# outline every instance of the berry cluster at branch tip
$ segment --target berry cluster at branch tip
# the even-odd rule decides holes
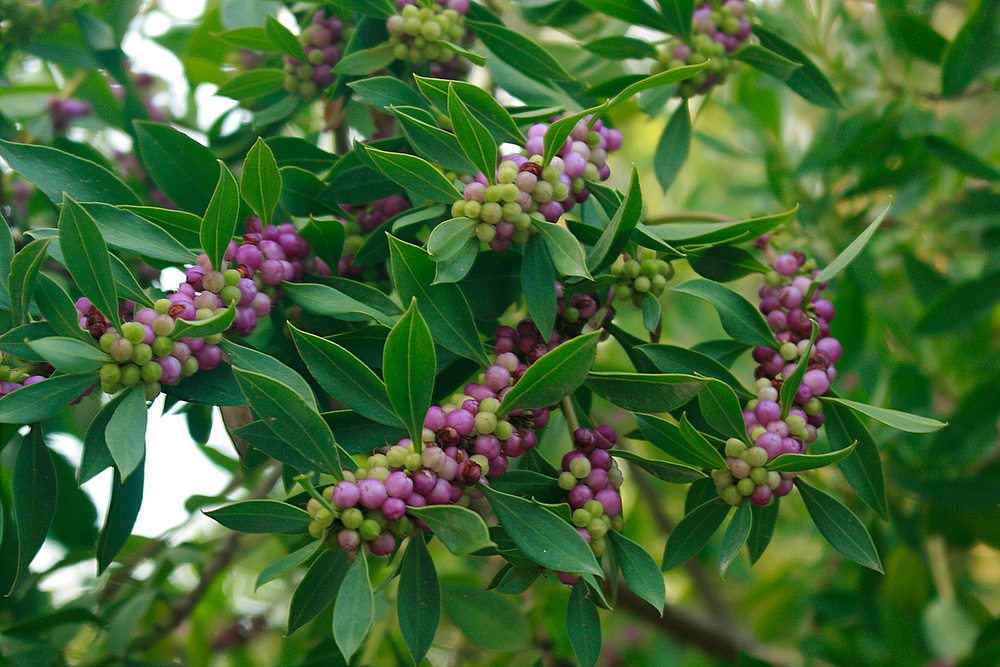
[[[388,43],[393,46],[393,54],[396,59],[408,61],[416,67],[431,63],[446,63],[454,61],[458,56],[446,44],[459,44],[465,36],[464,16],[470,8],[470,0],[448,0],[430,3],[430,6],[418,6],[415,0],[397,0],[398,13],[389,17],[385,23],[390,36]]]
[[[410,209],[412,205],[404,194],[395,194],[375,201],[365,207],[341,206],[345,211],[354,215],[354,220],[340,220],[345,229],[344,249],[338,265],[338,274],[342,277],[365,282],[376,283],[386,280],[387,276],[384,262],[375,265],[365,266],[354,264],[355,257],[369,236],[383,224],[394,217]]]
[[[721,497],[731,505],[739,505],[745,496],[758,505],[768,505],[774,497],[784,496],[791,491],[796,473],[770,471],[766,465],[782,454],[804,454],[817,437],[817,431],[824,423],[823,407],[819,397],[827,393],[836,374],[834,364],[842,355],[842,346],[836,338],[831,337],[829,324],[835,316],[834,305],[818,296],[826,284],[814,282],[818,272],[802,253],[794,252],[773,257],[772,267],[759,291],[761,301],[759,306],[780,345],[778,351],[762,346],[756,347],[751,354],[758,365],[755,371],[757,396],[745,406],[743,416],[750,445],[737,438],[728,439],[725,452],[727,468],[712,473]],[[787,411],[783,413],[780,398],[782,386],[803,362],[807,369]],[[817,328],[816,342],[809,345],[814,321]]]
[[[338,43],[342,40],[345,30],[344,22],[338,17],[320,10],[313,15],[312,24],[301,31],[299,39],[303,46],[306,58],[304,62],[288,55],[284,57],[285,67],[284,88],[306,100],[312,100],[322,91],[333,83],[335,76],[333,69],[342,59],[342,51]]]
[[[18,365],[12,368],[10,364],[18,362],[13,355],[8,355],[0,352],[0,397],[4,396],[23,387],[45,380],[54,370],[48,363],[26,363]]]
[[[707,67],[679,84],[678,95],[686,99],[706,92],[712,87],[723,82],[728,74],[740,64],[729,56],[743,47],[752,34],[752,25],[750,21],[755,11],[753,3],[748,0],[727,0],[717,8],[710,3],[704,3],[694,10],[692,17],[692,30],[689,38],[672,37],[658,51],[657,61],[651,70],[651,74],[688,65],[695,65],[710,61]]]
[[[625,259],[612,265],[611,270],[612,275],[617,279],[615,286],[615,297],[622,300],[630,299],[636,307],[642,307],[642,302],[648,292],[657,298],[663,293],[668,281],[674,276],[674,269],[670,263],[656,257],[655,251],[643,248],[637,258]]]
[[[497,252],[507,251],[513,243],[524,243],[537,229],[533,223],[533,214],[538,214],[548,222],[555,222],[589,196],[586,183],[606,180],[610,174],[606,155],[622,146],[621,131],[606,127],[599,119],[589,128],[590,116],[579,121],[548,165],[544,165],[544,136],[550,125],[540,122],[529,129],[523,154],[512,154],[503,157],[496,171],[493,185],[481,171],[475,178],[464,177],[463,199],[454,203],[451,212],[453,217],[465,217],[477,222],[472,234]]]

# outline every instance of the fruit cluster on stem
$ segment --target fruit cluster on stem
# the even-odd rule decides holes
[[[322,91],[333,83],[335,76],[333,69],[342,58],[342,50],[338,44],[344,36],[345,27],[344,22],[338,17],[321,10],[313,15],[312,24],[300,32],[299,39],[303,46],[306,58],[304,62],[290,56],[285,55],[285,73],[284,88],[306,100],[312,100]]]

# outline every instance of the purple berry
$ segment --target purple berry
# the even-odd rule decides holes
[[[345,480],[340,482],[334,487],[332,501],[335,506],[340,509],[348,509],[354,507],[360,501],[360,490],[356,484]]]
[[[358,482],[358,486],[360,493],[360,503],[365,507],[369,509],[379,508],[388,496],[385,485],[380,479],[363,479]]]

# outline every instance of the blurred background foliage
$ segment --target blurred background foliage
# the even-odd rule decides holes
[[[653,90],[616,110],[612,120],[626,134],[625,149],[612,158],[614,186],[624,188],[629,161],[639,166],[649,220],[695,212],[741,219],[799,206],[798,215],[775,236],[777,245],[814,255],[821,266],[849,243],[891,196],[895,207],[872,244],[830,287],[839,315],[832,328],[845,347],[837,387],[843,397],[949,421],[938,434],[908,434],[870,423],[885,464],[891,521],[883,521],[859,501],[835,469],[817,475],[865,521],[883,558],[884,577],[848,561],[827,547],[798,501],[782,503],[780,524],[770,548],[753,568],[739,558],[722,580],[715,570],[719,536],[688,566],[666,573],[668,605],[663,617],[623,589],[614,612],[601,612],[605,641],[600,665],[957,665],[972,667],[1000,665],[1000,191],[1000,38],[997,1],[786,0],[761,3],[759,20],[802,47],[838,90],[843,108],[824,108],[805,101],[776,80],[744,66],[709,97],[692,100],[693,138],[688,159],[666,194],[656,176],[661,133],[675,104]],[[61,503],[49,539],[65,548],[63,558],[0,601],[0,664],[154,665],[179,662],[191,666],[335,665],[342,659],[329,636],[330,610],[289,638],[282,630],[294,581],[280,579],[253,590],[261,569],[298,547],[290,537],[233,536],[199,519],[203,498],[189,498],[190,524],[158,536],[132,536],[117,566],[98,578],[78,567],[64,591],[45,584],[61,570],[92,558],[97,511],[77,485],[69,462],[56,458]],[[152,203],[158,196],[130,154],[130,118],[161,117],[198,133],[221,159],[242,154],[254,139],[204,111],[214,89],[236,72],[265,62],[212,36],[217,31],[253,24],[277,3],[212,0],[197,18],[172,16],[178,4],[123,0],[89,5],[131,49],[151,40],[169,52],[152,80],[108,69],[125,87],[121,106],[97,68],[110,66],[82,43],[78,25],[66,21],[20,45],[4,33],[0,138],[48,143],[121,170]],[[480,590],[498,566],[489,560],[455,558],[439,547],[434,552],[443,580],[445,617],[428,660],[434,665],[564,665],[573,657],[561,618],[570,591],[552,578],[515,597]],[[646,71],[646,62],[622,64],[592,57],[575,41],[624,29],[573,0],[491,2],[511,26],[547,44],[582,81],[595,83],[627,71]],[[625,474],[626,534],[656,555],[684,508],[684,489],[665,485],[634,469]],[[666,291],[663,342],[687,346],[723,335],[709,306]],[[388,587],[376,596],[376,627],[357,664],[406,664]],[[5,212],[18,227],[52,226],[55,213],[48,201],[6,170],[2,176]],[[333,135],[324,128],[338,110],[314,105],[300,111],[282,131],[333,148]],[[46,104],[53,93],[86,100],[95,112],[56,133]],[[261,470],[244,470],[235,458],[201,446],[213,463],[234,475],[228,494],[260,484]],[[947,55],[970,31],[982,46],[957,75]],[[630,432],[627,414],[597,399],[594,419]],[[496,82],[525,102],[533,103],[530,86],[499,67]],[[206,442],[211,421],[194,409],[187,416],[193,441]],[[612,342],[600,349],[604,367],[629,366],[622,349]],[[554,458],[566,445],[556,423],[540,446]],[[113,657],[132,641],[145,648],[143,661]],[[640,312],[622,313],[624,328],[643,336]],[[88,610],[96,603],[106,610],[107,632],[100,632]],[[225,549],[239,553],[221,572],[210,569]],[[731,283],[749,296],[756,291],[759,276]],[[5,461],[0,492],[10,499],[10,462]],[[734,366],[737,377],[752,376],[751,359]],[[64,432],[80,435],[80,424],[63,423]],[[356,128],[371,121],[347,112]]]

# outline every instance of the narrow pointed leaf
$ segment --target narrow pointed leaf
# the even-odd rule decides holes
[[[574,79],[552,55],[535,42],[523,35],[498,24],[467,20],[466,24],[472,29],[487,48],[508,64],[529,77],[542,80],[570,81]]]
[[[258,215],[264,225],[270,224],[273,212],[278,203],[282,187],[282,177],[272,151],[261,137],[257,141],[248,153],[244,163],[240,186],[242,196]]]
[[[496,178],[497,144],[486,127],[473,116],[469,109],[456,93],[454,86],[450,86],[448,94],[448,110],[454,129],[455,134],[466,155],[479,171],[483,173],[491,184],[495,184]]]
[[[423,426],[433,393],[436,362],[433,339],[414,299],[405,314],[390,332],[386,340],[383,359],[383,376],[388,397],[396,413],[409,432],[414,443],[422,442]]]
[[[852,512],[835,498],[809,485],[800,476],[795,481],[811,518],[821,533],[833,547],[846,557],[864,566],[879,572],[883,572],[880,559],[870,536],[864,526]]]
[[[716,379],[725,383],[739,395],[745,398],[751,398],[755,395],[750,393],[727,367],[712,357],[695,350],[677,346],[662,344],[639,345],[638,351],[652,362],[655,367],[662,373],[675,374],[698,375]]]
[[[698,394],[710,380],[687,375],[608,372],[591,372],[586,379],[586,386],[613,404],[632,412],[659,413],[673,410],[684,405]]]
[[[273,563],[261,571],[255,583],[254,590],[256,591],[261,586],[293,570],[306,562],[322,546],[322,542],[318,541],[312,541],[303,547]]]
[[[826,417],[825,426],[830,447],[839,450],[845,449],[856,443],[854,453],[838,462],[838,466],[848,482],[855,490],[862,501],[887,520],[889,515],[885,492],[884,475],[880,456],[876,443],[864,425],[850,408],[836,403],[829,403],[825,412]]]
[[[752,523],[752,503],[744,501],[741,506],[736,509],[723,537],[719,555],[720,576],[724,576],[730,565],[745,544],[751,531]]]
[[[609,532],[610,540],[626,583],[631,590],[645,600],[662,615],[666,594],[663,576],[655,561],[645,549],[617,531]]]
[[[645,458],[630,451],[615,449],[612,454],[614,457],[627,460],[631,464],[644,470],[651,475],[667,483],[684,484],[693,482],[705,477],[704,473],[698,468],[666,461]]]
[[[345,552],[333,552],[324,548],[308,570],[302,580],[293,592],[289,608],[287,635],[291,634],[314,618],[328,606],[336,597],[347,572],[352,562]],[[357,559],[364,561],[364,557]]]
[[[948,424],[929,418],[880,407],[873,406],[857,402],[830,396],[820,397],[825,402],[839,403],[864,414],[882,423],[902,431],[913,433],[926,433],[935,432]]]
[[[19,444],[14,462],[12,486],[14,515],[18,549],[16,568],[18,579],[27,573],[30,563],[44,542],[56,510],[57,481],[55,468],[40,425],[35,425]]]
[[[204,513],[228,529],[246,533],[306,534],[311,519],[307,511],[288,503],[266,499],[255,499],[235,503]]]
[[[726,384],[716,379],[707,383],[698,395],[698,404],[708,424],[725,436],[746,439],[746,428],[739,399],[734,391]]]
[[[768,325],[760,313],[746,298],[723,285],[699,278],[686,281],[671,290],[702,298],[712,304],[718,312],[723,329],[735,340],[751,345],[763,346],[777,349],[779,345]]]
[[[111,260],[106,243],[94,219],[78,204],[65,194],[59,220],[59,243],[65,264],[81,292],[120,330],[121,324],[118,307],[118,299],[114,281],[108,280],[112,273]]]
[[[426,249],[431,254],[435,261],[440,261],[454,255],[463,248],[470,239],[477,224],[474,220],[463,217],[458,217],[441,223],[434,228],[427,240]]]
[[[792,72],[785,82],[787,86],[804,99],[816,105],[835,110],[843,108],[839,96],[827,78],[805,54],[776,33],[760,25],[754,25],[754,32],[762,46],[789,60],[800,64],[799,68]]]
[[[712,499],[696,507],[675,526],[668,537],[661,567],[662,571],[668,571],[682,565],[701,550],[721,525],[730,510],[730,506],[717,499]]]
[[[588,270],[581,243],[568,229],[554,223],[550,223],[537,219],[532,222],[538,230],[546,245],[552,260],[557,270],[564,276],[577,276],[589,279],[593,278]]]
[[[700,468],[718,469],[724,467],[725,462],[720,453],[708,443],[706,448],[707,440],[701,438],[690,441],[681,433],[680,428],[663,419],[651,415],[635,414],[634,416],[641,431],[645,437],[650,443],[684,463]]]
[[[36,282],[42,264],[45,260],[50,239],[37,239],[30,242],[11,259],[9,280],[11,303],[11,312],[14,326],[18,326],[28,321],[28,312]]]
[[[126,390],[127,394],[112,415],[105,429],[105,435],[107,446],[123,481],[127,480],[145,457],[145,439],[147,420],[147,407],[142,386],[137,386]]]
[[[384,151],[368,147],[363,150],[370,157],[378,171],[400,186],[431,201],[450,205],[463,197],[450,181],[435,167],[425,160],[415,156]]]
[[[610,266],[621,253],[642,215],[642,193],[637,169],[633,166],[629,188],[621,205],[616,212],[609,225],[605,229],[587,257],[587,267],[590,272],[596,274]]]
[[[816,278],[817,283],[830,280],[842,271],[861,251],[867,244],[887,216],[893,204],[889,203],[867,228],[842,252],[829,264],[824,268]]]
[[[552,405],[571,393],[584,382],[594,361],[600,332],[593,332],[565,342],[544,355],[528,368],[522,377],[504,397],[496,416],[501,417],[515,409],[536,408]]]
[[[690,148],[692,136],[692,126],[689,109],[687,102],[683,101],[672,114],[661,135],[654,154],[654,169],[657,179],[664,191],[669,189],[687,158]]]
[[[267,15],[265,22],[265,33],[268,39],[274,44],[280,48],[281,52],[293,57],[302,62],[306,62],[306,57],[303,46],[298,37],[271,15]]]
[[[226,264],[223,259],[227,248],[235,233],[240,204],[239,185],[228,167],[221,161],[218,161],[220,172],[217,185],[204,215],[200,231],[200,239],[202,247],[208,256],[213,269],[221,271]]]
[[[98,541],[96,552],[98,564],[98,574],[103,573],[113,561],[130,536],[141,506],[144,487],[144,462],[140,462],[133,473],[123,482],[117,470],[115,471],[108,511]]]
[[[84,374],[61,375],[17,389],[0,398],[0,424],[26,424],[42,420],[54,415],[78,398],[98,381],[93,372]]]
[[[177,319],[170,337],[176,340],[186,337],[202,338],[223,332],[229,329],[235,319],[236,313],[236,304],[235,302],[227,308],[208,318],[201,320],[190,320]]]
[[[857,444],[852,442],[852,445],[843,449],[823,454],[782,454],[767,464],[767,470],[779,471],[796,472],[820,468],[837,462],[852,454]]]
[[[349,567],[341,585],[334,606],[333,631],[335,641],[344,658],[348,662],[361,645],[371,628],[374,617],[374,602],[368,572],[367,557],[357,557]]]
[[[763,554],[770,542],[777,522],[780,498],[774,498],[771,504],[763,507],[755,505],[751,505],[752,522],[750,534],[746,540],[751,565],[755,564]]]
[[[111,357],[93,344],[86,343],[77,338],[57,337],[49,337],[27,343],[31,348],[48,363],[61,372],[70,374],[94,372],[106,363],[112,363]]]
[[[466,508],[454,505],[438,505],[415,508],[407,507],[407,513],[425,522],[437,538],[455,555],[466,555],[493,545],[487,526],[480,515]]]
[[[223,340],[221,346],[234,367],[266,376],[283,384],[295,391],[311,408],[318,410],[316,398],[310,385],[299,373],[279,361],[275,357],[228,340]]]
[[[991,53],[996,57],[996,38],[1000,13],[1000,0],[980,0],[976,6],[969,14],[963,26],[945,50],[942,66],[942,95],[947,98],[958,97],[975,78],[995,61],[989,57]]]
[[[397,600],[397,608],[402,635],[415,665],[420,665],[431,646],[440,620],[441,610],[441,593],[437,575],[432,558],[424,542],[419,535],[410,539],[402,563]]]
[[[549,341],[557,316],[556,277],[555,268],[544,241],[536,235],[526,241],[521,271],[522,290],[529,313],[541,333],[544,340]]]
[[[570,595],[566,618],[566,628],[570,643],[581,667],[594,667],[600,655],[601,649],[601,630],[600,621],[597,609],[594,603],[588,596],[588,587],[585,581],[580,580],[573,585]]]
[[[800,356],[800,360],[795,369],[782,383],[779,395],[779,401],[781,409],[783,415],[787,416],[790,410],[796,405],[795,397],[801,385],[804,375],[808,368],[808,361],[812,353],[813,346],[818,335],[818,327],[815,321],[811,321],[812,333],[806,351]]]

